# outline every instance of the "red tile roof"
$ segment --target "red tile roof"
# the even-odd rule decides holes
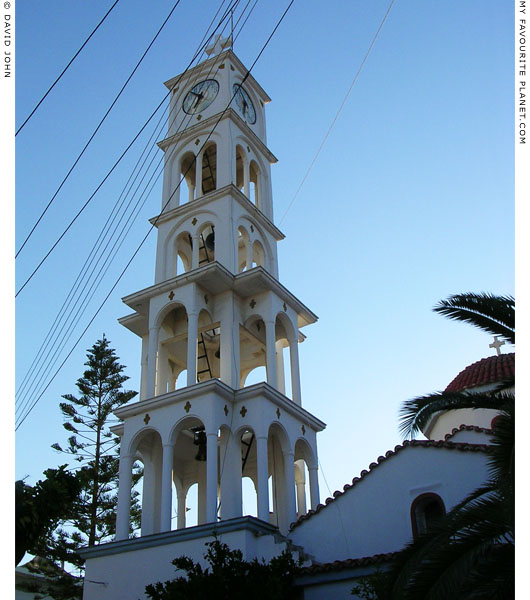
[[[302,569],[302,575],[334,571],[338,571],[355,567],[390,561],[400,553],[398,552],[389,552],[391,553],[378,554],[371,556],[352,559],[339,560],[329,563],[317,563],[309,566]]]
[[[491,384],[515,378],[515,352],[486,358],[472,364],[458,374],[445,390],[447,392],[458,392],[475,387]]]
[[[451,438],[457,433],[461,431],[473,431],[490,435],[494,432],[490,429],[472,425],[461,424],[458,428],[453,428],[451,432],[446,434],[444,438],[447,442]]]
[[[297,520],[290,525],[290,530],[292,530],[306,520],[323,509],[337,498],[342,495],[362,480],[383,462],[387,460],[408,446],[428,448],[426,447],[440,448],[452,450],[478,452],[491,452],[491,446],[484,444],[477,444],[439,440],[405,440],[402,445],[398,445],[392,450],[387,451],[384,456],[380,456],[377,461],[370,464],[368,470],[361,471],[360,476],[353,478],[352,483],[344,485],[343,491],[336,490],[333,494],[333,498],[329,497],[325,500],[325,504],[318,504],[315,510],[311,509],[305,514],[300,516]]]

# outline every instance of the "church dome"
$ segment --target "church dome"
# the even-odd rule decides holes
[[[446,392],[459,392],[481,386],[490,385],[505,380],[515,378],[515,353],[508,353],[485,358],[470,365],[458,374],[445,389]]]

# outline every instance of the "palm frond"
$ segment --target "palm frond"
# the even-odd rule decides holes
[[[482,330],[499,337],[515,345],[515,299],[511,296],[499,296],[487,293],[466,293],[452,296],[445,300],[440,301],[433,310],[452,319],[470,323]]]
[[[503,396],[495,391],[484,393],[454,392],[438,392],[414,398],[404,402],[399,412],[400,423],[399,430],[404,439],[411,437],[420,432],[426,426],[428,422],[436,413],[447,410],[469,408],[473,409],[482,408],[501,410],[503,405]]]

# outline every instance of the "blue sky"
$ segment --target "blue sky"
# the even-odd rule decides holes
[[[492,354],[488,335],[436,315],[430,310],[438,300],[463,291],[514,294],[513,69],[513,8],[508,2],[468,0],[460,1],[397,0],[324,148],[291,208],[285,213],[345,95],[390,2],[386,1],[296,1],[252,73],[273,100],[267,107],[268,146],[280,161],[272,167],[275,222],[287,236],[279,245],[280,281],[320,317],[316,324],[303,330],[308,339],[300,346],[303,406],[329,425],[319,437],[322,499],[342,486],[398,442],[398,409],[405,399],[442,389],[467,365]],[[18,248],[172,6],[169,0],[150,3],[129,0],[119,3],[61,81],[17,137],[16,228]],[[17,290],[167,92],[162,83],[185,69],[219,2],[183,0],[84,157],[17,260]],[[105,332],[130,375],[129,388],[139,389],[140,341],[116,321],[130,311],[120,301],[123,296],[153,284],[155,241],[153,233],[68,361],[16,434],[16,477],[36,481],[45,469],[65,461],[49,447],[66,439],[58,406],[62,394],[76,392],[75,382],[82,373],[85,351]],[[17,383],[24,377],[94,240],[125,183],[147,137],[143,136],[28,286],[20,293],[16,303]],[[16,122],[20,124],[109,7],[112,2],[27,1],[17,3]],[[158,181],[66,348],[70,349],[148,229],[147,219],[159,211],[161,186]],[[249,68],[288,2],[259,2],[234,46],[235,53]]]

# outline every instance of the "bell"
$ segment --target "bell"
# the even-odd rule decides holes
[[[206,434],[204,430],[194,432],[194,444],[198,446],[198,451],[195,457],[195,460],[202,462],[206,461],[207,456],[206,439]]]
[[[207,250],[212,251],[214,250],[215,246],[215,235],[213,231],[206,237],[205,244]]]

